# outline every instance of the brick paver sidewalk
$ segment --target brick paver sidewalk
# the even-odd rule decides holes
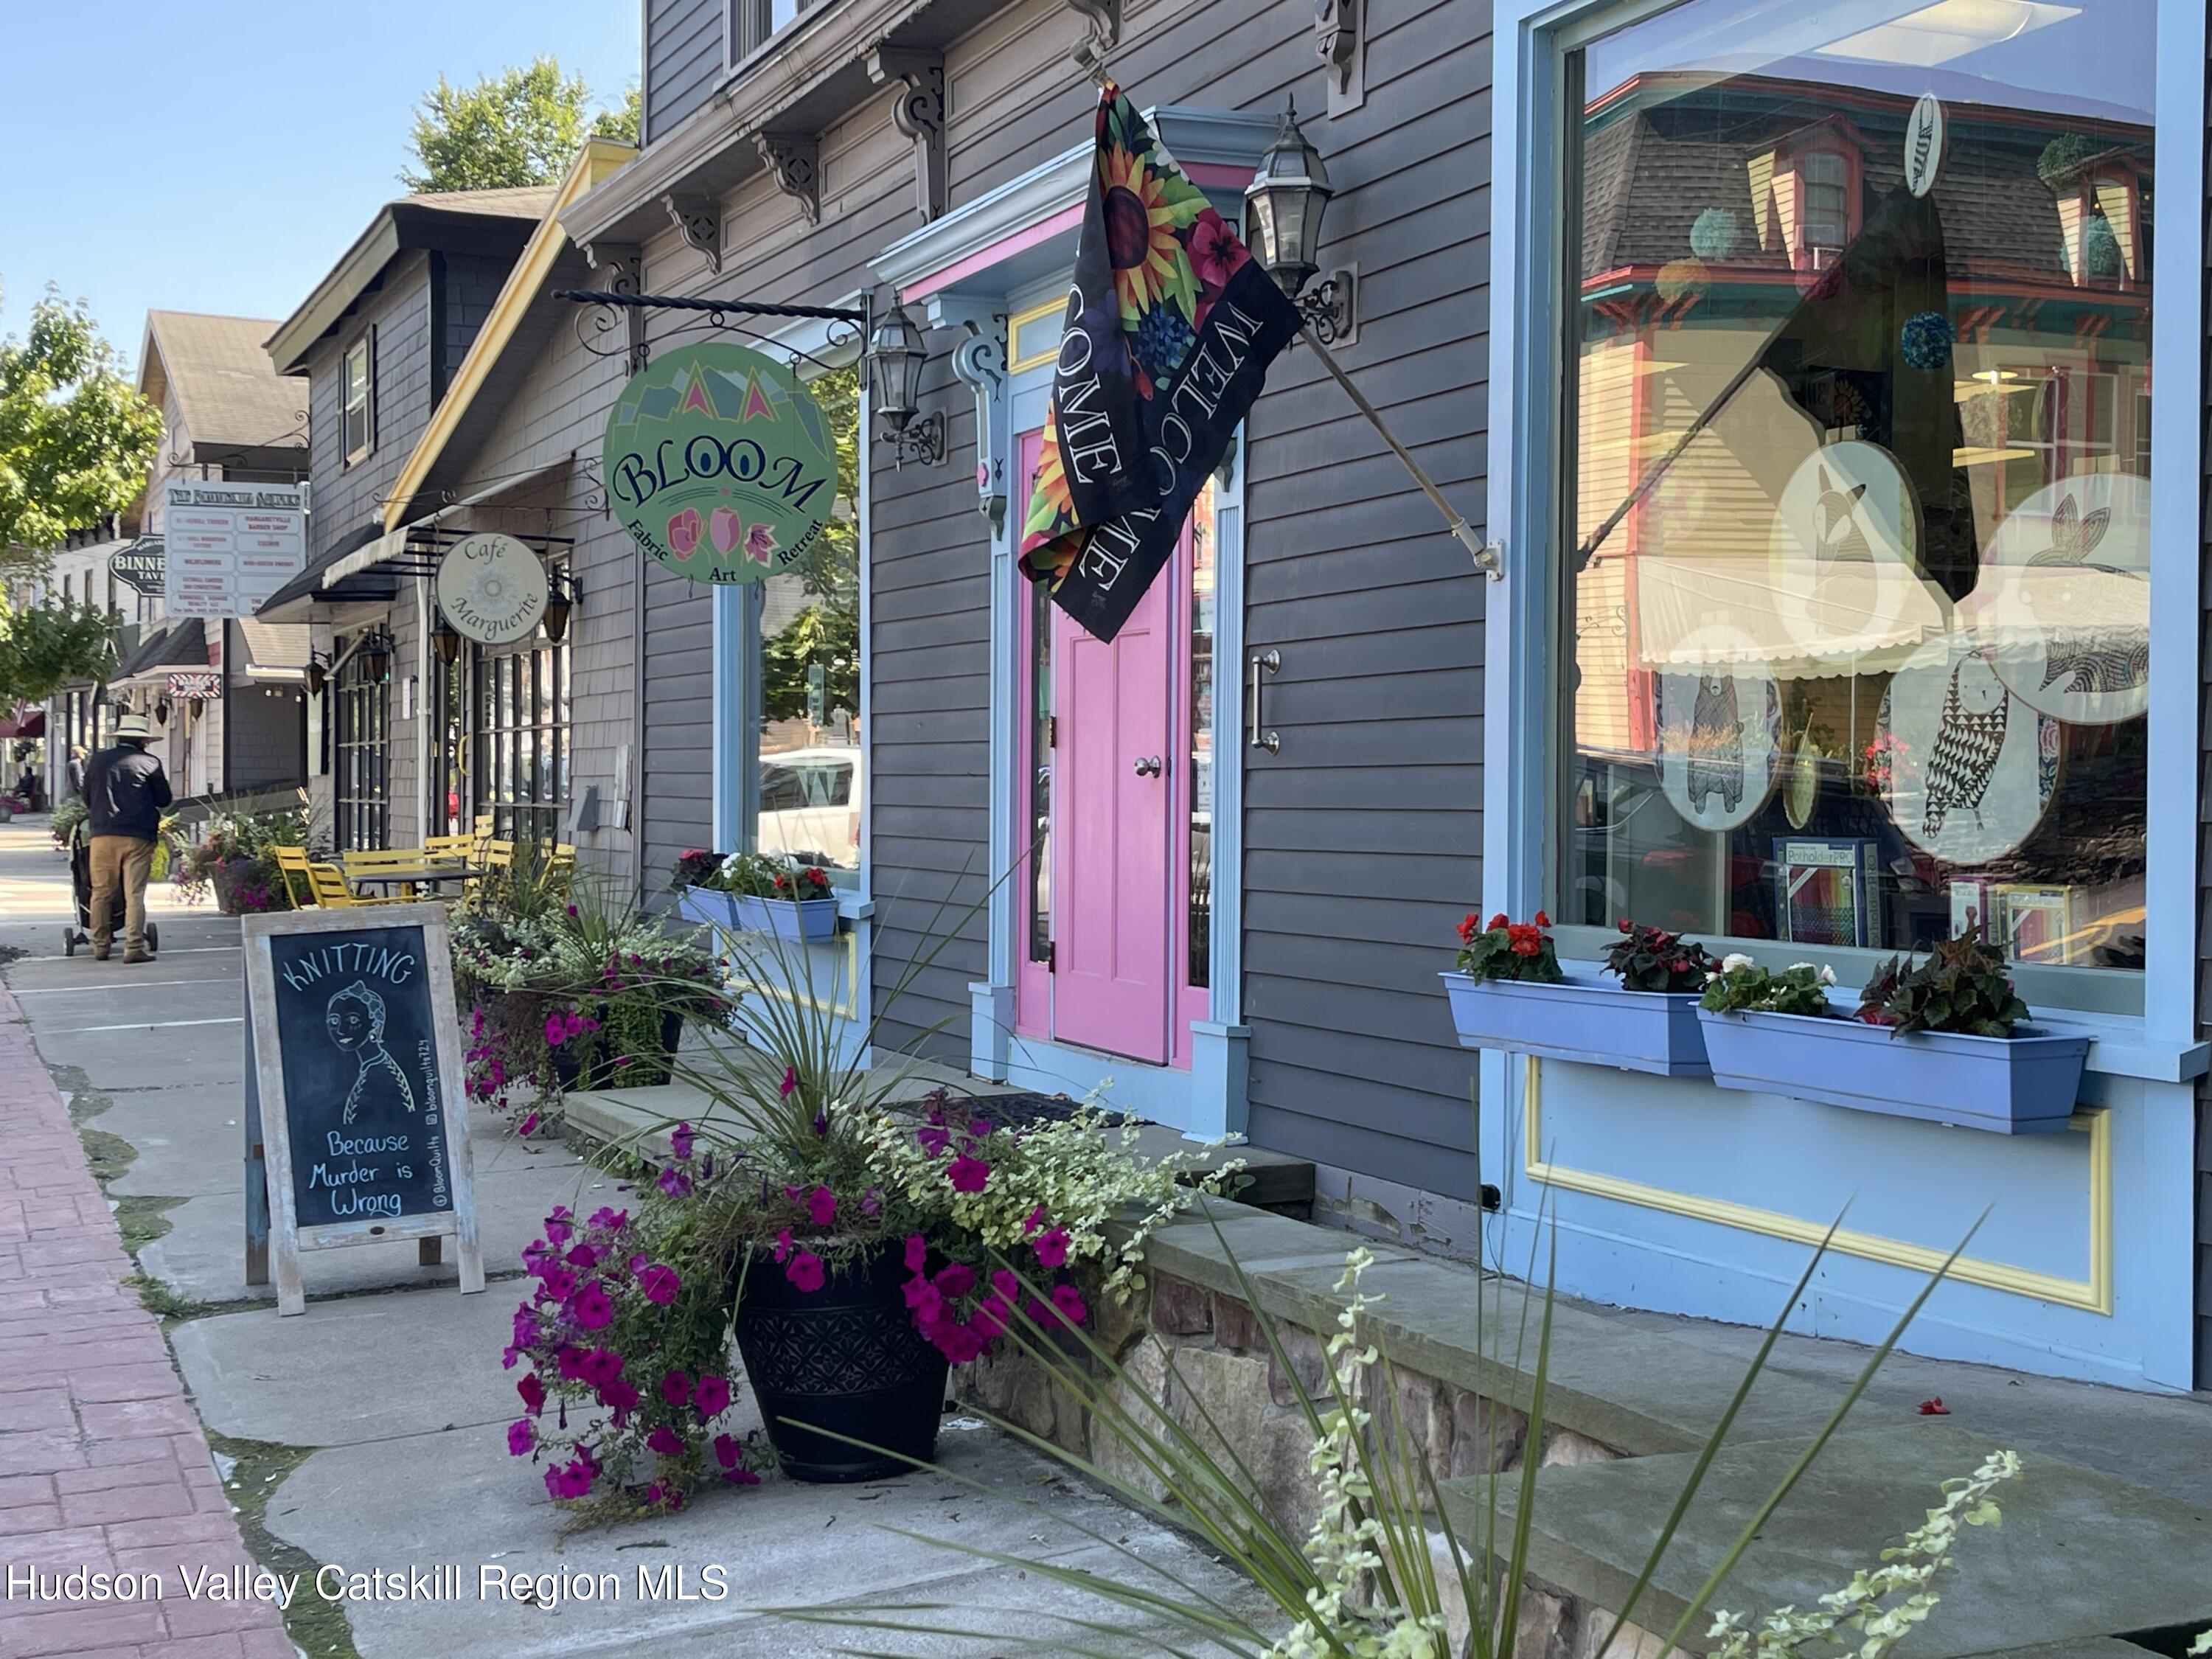
[[[132,1267],[58,1093],[36,1053],[16,1000],[0,987],[0,1655],[14,1659],[58,1654],[94,1659],[292,1659],[295,1651],[271,1604],[188,1597],[186,1575],[252,1565],[206,1443],[154,1317],[120,1282]],[[75,1603],[33,1599],[24,1581],[76,1571],[160,1574],[161,1600]]]

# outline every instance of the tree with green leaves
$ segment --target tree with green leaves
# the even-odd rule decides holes
[[[637,143],[640,96],[633,88],[620,107],[592,112],[592,94],[582,76],[565,75],[555,57],[549,55],[481,80],[472,87],[455,88],[443,77],[416,108],[410,143],[421,169],[404,168],[399,179],[415,193],[529,186],[557,182],[589,136]]]
[[[73,531],[94,526],[129,505],[143,489],[163,432],[161,415],[132,386],[113,347],[102,338],[82,302],[65,303],[52,285],[33,309],[27,337],[0,340],[0,558],[14,563],[34,562]]]
[[[42,702],[70,680],[103,680],[113,665],[112,619],[94,606],[51,599],[37,605],[0,605],[0,708]]]
[[[860,630],[857,510],[859,477],[859,369],[850,367],[821,374],[808,387],[822,410],[836,447],[839,477],[831,518],[797,570],[810,603],[781,632],[763,643],[763,707],[769,719],[796,719],[809,713],[810,670],[822,670],[824,714],[841,706],[858,715]]]

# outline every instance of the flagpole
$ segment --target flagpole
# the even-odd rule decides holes
[[[1302,337],[1318,359],[1403,465],[1425,495],[1445,519],[1450,533],[1467,548],[1477,566],[1495,580],[1502,580],[1503,569],[1498,556],[1479,541],[1474,530],[1442,493],[1319,339],[1310,323],[1301,326]]]

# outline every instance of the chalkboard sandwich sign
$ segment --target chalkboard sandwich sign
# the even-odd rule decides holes
[[[304,1311],[301,1251],[371,1243],[456,1238],[462,1292],[481,1291],[484,1281],[473,1208],[465,1100],[444,909],[435,903],[249,915],[243,923],[252,1091],[249,1115],[260,1115],[270,1200],[270,1231],[280,1315]]]

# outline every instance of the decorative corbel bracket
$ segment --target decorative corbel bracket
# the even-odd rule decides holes
[[[978,507],[991,523],[994,536],[1004,529],[1013,469],[1010,399],[1008,396],[1008,319],[1002,303],[954,296],[930,300],[928,313],[932,327],[961,326],[968,335],[952,351],[950,366],[957,380],[971,390],[975,398]]]
[[[884,87],[896,78],[904,88],[891,111],[896,129],[914,143],[917,206],[925,224],[942,217],[948,208],[948,174],[945,139],[945,82],[942,55],[939,53],[878,45],[866,55],[866,67],[872,84]]]
[[[1366,48],[1365,0],[1316,0],[1316,45],[1328,74],[1329,115],[1349,113],[1364,105],[1364,68]]]
[[[1107,55],[1118,45],[1121,26],[1122,0],[1063,0],[1063,3],[1079,15],[1087,26],[1087,37],[1070,55],[1085,73],[1103,78],[1107,71]]]
[[[722,262],[720,216],[718,205],[709,198],[666,193],[660,198],[664,207],[685,245],[706,255],[713,270],[720,274]]]
[[[757,150],[781,192],[798,201],[809,225],[820,224],[818,137],[815,135],[790,132],[761,131],[752,135]]]
[[[638,245],[586,243],[583,251],[592,274],[591,287],[609,293],[635,295],[643,293],[642,252]],[[620,307],[626,332],[625,373],[633,375],[642,371],[649,361],[646,336],[646,313],[641,307]]]

